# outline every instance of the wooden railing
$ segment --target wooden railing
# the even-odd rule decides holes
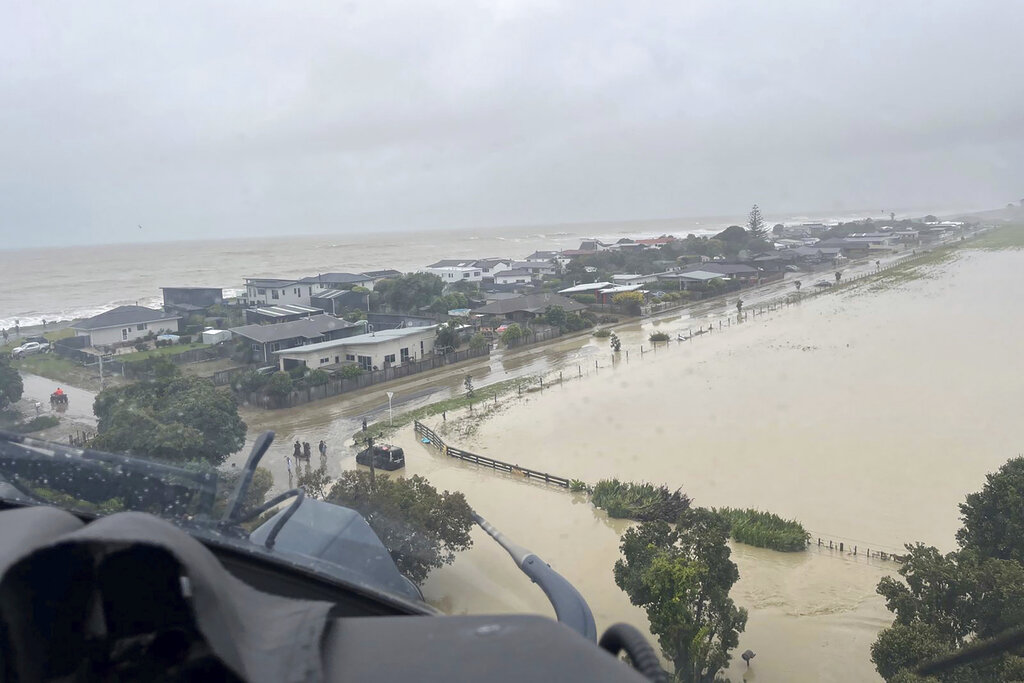
[[[571,486],[569,479],[544,472],[537,471],[465,451],[448,445],[431,429],[419,421],[415,421],[414,425],[416,433],[429,440],[429,444],[438,449],[442,454],[496,470],[556,485],[567,489]]]

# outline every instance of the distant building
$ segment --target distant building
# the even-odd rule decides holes
[[[550,306],[559,306],[567,312],[574,312],[583,310],[587,307],[561,294],[547,293],[539,293],[494,301],[471,311],[476,315],[485,315],[497,317],[512,321],[526,323],[545,311]]]
[[[281,304],[270,306],[262,306],[245,309],[245,319],[248,324],[274,324],[308,318],[314,315],[318,315],[323,312],[320,308],[296,304]]]
[[[203,312],[215,305],[223,305],[223,288],[197,287],[162,287],[163,299],[163,308],[165,312],[180,314],[184,316],[194,313]]]
[[[311,288],[307,295],[311,297],[314,291],[318,289],[336,289],[347,290],[357,286],[372,289],[375,281],[373,277],[365,274],[359,274],[340,272],[318,274],[301,279],[299,282]]]
[[[340,290],[330,289],[328,290],[314,290],[310,300],[310,305],[332,315],[337,315],[343,312],[355,309],[368,310],[368,294],[349,290]]]
[[[395,279],[401,277],[402,273],[400,271],[393,269],[385,269],[381,270],[377,270],[364,272],[363,275],[371,279],[375,283],[383,279]]]
[[[494,282],[497,285],[528,284],[532,283],[536,276],[529,269],[516,269],[506,270],[495,275]]]
[[[262,305],[290,304],[309,305],[309,300],[314,286],[303,283],[297,279],[263,278],[245,278],[246,301],[250,305]]]
[[[627,285],[625,286],[640,285],[654,282],[659,279],[658,274],[651,274],[643,275],[635,274],[620,274],[612,275],[612,282],[616,285]]]
[[[452,284],[456,282],[481,282],[483,278],[483,274],[482,269],[475,266],[429,266],[423,269],[425,272],[439,276],[445,284]]]
[[[366,371],[398,366],[419,359],[433,352],[437,325],[414,327],[384,330],[272,352],[278,358],[280,369],[287,370],[298,365],[304,365],[312,369],[336,369],[348,364],[357,364]]]
[[[253,324],[230,329],[233,337],[244,339],[249,342],[258,362],[274,362],[273,352],[277,351],[337,339],[362,333],[365,329],[365,322],[351,323],[323,313],[312,317],[270,325]]]
[[[177,332],[179,325],[180,316],[140,306],[121,306],[70,325],[78,336],[89,336],[89,345],[96,347],[114,345],[137,340],[153,332]]]

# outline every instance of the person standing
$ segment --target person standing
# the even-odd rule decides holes
[[[286,455],[285,457],[286,461],[286,465],[287,471],[288,476],[289,488],[291,488],[293,484],[292,459],[290,456]]]
[[[309,442],[303,442],[302,449],[302,456],[308,463],[311,458],[311,447]]]
[[[300,443],[297,438],[294,444],[293,456],[297,465],[302,456],[302,448]]]
[[[320,440],[318,445],[318,449],[320,454],[321,462],[321,468],[324,468],[326,464],[326,460],[327,446],[324,440]]]

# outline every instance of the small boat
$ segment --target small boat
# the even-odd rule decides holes
[[[405,464],[404,452],[402,448],[389,445],[373,445],[372,465],[376,469],[381,469],[387,471],[392,471],[403,468]],[[367,448],[357,453],[356,458],[356,462],[361,465],[370,466],[371,462],[370,448]]]

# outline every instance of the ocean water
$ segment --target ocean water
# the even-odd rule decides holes
[[[162,300],[160,288],[174,286],[214,286],[224,288],[226,296],[240,293],[245,277],[301,277],[324,272],[357,272],[390,268],[411,272],[441,258],[525,257],[534,251],[576,248],[582,238],[613,240],[625,236],[637,238],[673,234],[713,235],[731,224],[743,224],[745,216],[717,216],[709,217],[586,223],[444,231],[392,232],[308,236],[284,235],[270,238],[241,238],[200,241],[19,249],[16,242],[0,250],[0,328],[37,325],[43,322],[88,317],[121,305],[159,306]],[[768,219],[769,224],[850,220],[868,215],[864,214],[796,214]],[[906,215],[923,215],[919,210]]]

